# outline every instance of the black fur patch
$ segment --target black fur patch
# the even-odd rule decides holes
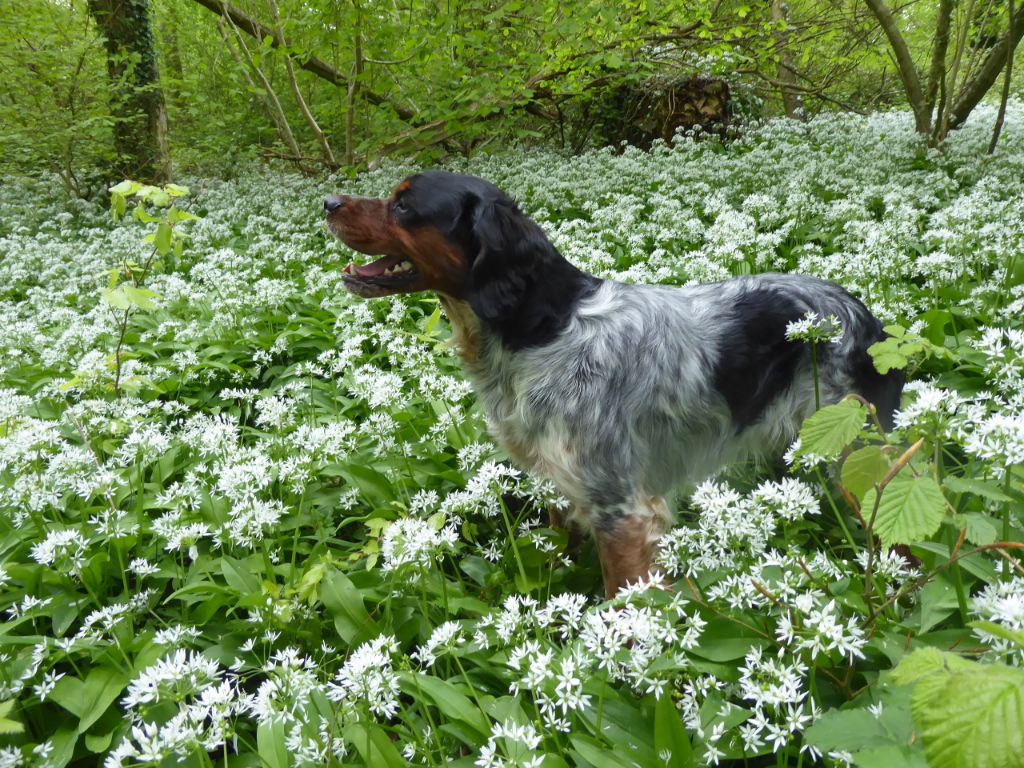
[[[904,370],[893,370],[883,376],[874,366],[873,360],[866,350],[873,344],[884,339],[886,335],[880,323],[864,308],[864,322],[856,328],[855,348],[847,360],[846,371],[854,383],[855,391],[876,407],[880,423],[887,430],[892,429],[894,412],[899,406],[901,393],[906,379]]]
[[[797,302],[781,293],[770,289],[754,289],[741,295],[728,312],[730,320],[719,347],[719,355],[713,374],[715,387],[726,400],[739,431],[756,422],[767,406],[790,386],[799,363],[808,353],[809,348],[806,343],[786,340],[786,325],[803,316],[804,310]]]
[[[568,324],[579,301],[594,291],[600,283],[598,279],[581,271],[563,258],[549,241],[538,225],[524,215],[510,199],[501,194],[478,199],[472,214],[470,230],[474,254],[468,300],[475,313],[498,335],[505,346],[515,349],[544,345],[552,341]]]

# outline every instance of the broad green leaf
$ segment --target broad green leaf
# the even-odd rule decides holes
[[[380,633],[364,606],[361,592],[344,573],[336,569],[331,569],[320,584],[320,595],[324,605],[334,618],[334,625],[340,637],[348,644],[353,644],[357,641],[361,642]]]
[[[108,751],[115,731],[111,731],[104,734],[97,735],[85,734],[84,742],[89,751],[95,753],[102,753]]]
[[[920,591],[918,599],[918,604],[920,623],[917,630],[922,636],[958,610],[958,599],[955,586],[951,577],[947,574],[940,574]]]
[[[1024,630],[1012,630],[1007,627],[993,622],[983,621],[968,622],[968,626],[981,631],[988,635],[1001,638],[1010,642],[1024,649]]]
[[[137,182],[125,180],[109,188],[109,192],[125,196],[131,196],[142,186]]]
[[[129,284],[122,284],[119,288],[123,293],[129,304],[141,310],[148,311],[155,309],[155,305],[151,299],[157,298],[158,294],[148,289],[143,288],[139,288]]]
[[[49,768],[62,768],[68,764],[74,755],[75,749],[80,732],[70,727],[60,727],[49,739],[52,749],[45,763]]]
[[[386,732],[375,724],[366,725],[355,723],[344,729],[344,737],[347,742],[353,745],[365,764],[374,768],[407,768],[408,762],[401,756]]]
[[[955,494],[968,493],[1002,503],[1012,502],[1013,498],[1006,494],[1000,486],[993,482],[970,478],[965,478],[954,476],[943,477],[942,486]]]
[[[906,367],[909,361],[906,355],[901,352],[899,340],[893,339],[887,339],[870,346],[867,351],[871,355],[876,370],[883,375],[894,369],[901,369]]]
[[[123,291],[123,286],[118,286],[107,290],[102,295],[103,301],[116,309],[125,310],[129,309],[132,305]]]
[[[804,735],[807,742],[825,752],[836,750],[853,751],[892,744],[892,740],[876,717],[866,709],[853,709],[849,710],[829,710],[820,717],[806,730]]]
[[[694,765],[695,761],[690,740],[683,725],[680,713],[675,706],[671,696],[665,692],[657,701],[655,705],[654,730],[654,743],[655,751],[660,755],[669,755],[668,764],[680,768],[687,768]]]
[[[347,464],[340,470],[340,474],[354,486],[371,501],[383,505],[397,496],[386,476],[371,467],[352,462]]]
[[[853,752],[854,764],[859,768],[929,768],[928,762],[923,752],[918,748],[905,744],[891,745]]]
[[[283,721],[263,720],[257,728],[257,751],[263,765],[267,768],[290,768],[292,763],[288,749],[285,742],[285,729]]]
[[[902,473],[892,480],[883,491],[874,523],[874,531],[885,547],[895,544],[911,544],[926,539],[938,530],[946,513],[946,503],[940,487],[931,476],[912,477]],[[865,495],[862,506],[865,519],[872,513],[876,499],[876,489],[871,489]]]
[[[425,321],[423,333],[427,336],[431,336],[433,332],[439,324],[441,319],[441,310],[439,305]]]
[[[403,691],[414,698],[424,696],[432,701],[446,719],[457,721],[470,728],[483,738],[490,734],[490,726],[485,716],[473,702],[452,683],[427,674],[421,674],[410,672],[402,672],[399,677]]]
[[[836,404],[824,407],[805,421],[800,432],[800,445],[799,454],[834,458],[858,436],[867,418],[867,411],[863,404],[852,398]]]
[[[237,591],[240,595],[259,594],[261,590],[259,576],[242,561],[224,555],[220,560],[221,570],[228,585]]]
[[[841,473],[841,482],[851,493],[859,499],[863,499],[866,492],[882,481],[889,470],[890,464],[881,447],[873,445],[861,448],[850,454],[843,463]]]
[[[581,735],[570,736],[571,745],[585,761],[595,768],[623,768],[623,764],[618,756],[614,754],[612,750],[599,744],[595,739]]]
[[[22,723],[12,720],[7,717],[12,711],[15,701],[12,699],[4,702],[0,702],[0,735],[15,735],[24,731],[24,726]]]
[[[985,546],[993,543],[999,539],[999,529],[995,520],[989,516],[982,513],[973,512],[964,514],[958,518],[967,529],[966,539],[975,546]]]
[[[156,250],[160,255],[165,255],[170,251],[173,235],[172,227],[165,221],[161,221],[158,226],[153,243]]]
[[[919,680],[913,696],[912,711],[930,764],[937,768],[1024,768],[1024,671],[1004,665],[966,662],[969,666],[955,669],[946,667]]]
[[[111,704],[117,699],[128,683],[128,678],[120,671],[106,667],[96,667],[89,672],[84,682],[77,677],[65,676],[58,681],[50,697],[61,706],[79,718],[78,733],[84,732],[103,715]]]
[[[946,670],[956,671],[970,668],[971,662],[961,657],[951,653],[947,653],[931,647],[918,649],[903,658],[892,673],[892,679],[903,686],[915,683],[927,676]]]
[[[169,209],[166,215],[166,219],[170,224],[178,223],[183,221],[198,220],[200,217],[175,207],[170,209]]]
[[[123,194],[112,193],[111,198],[111,209],[115,219],[119,219],[123,217],[127,209],[127,201]]]

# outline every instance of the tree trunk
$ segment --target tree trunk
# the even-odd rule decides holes
[[[906,42],[899,30],[892,12],[882,0],[865,0],[866,4],[875,16],[887,38],[894,55],[907,98],[915,118],[915,126],[917,133],[927,136],[931,131],[931,117],[926,98],[921,86],[920,78]]]
[[[802,114],[802,101],[800,93],[796,88],[796,82],[795,69],[789,49],[788,34],[788,11],[784,0],[772,0],[771,7],[771,19],[773,23],[773,35],[778,61],[778,79],[786,117],[791,118],[799,118]]]
[[[932,60],[929,72],[927,98],[927,107],[929,115],[935,115],[935,107],[940,85],[946,75],[945,71],[949,40],[952,14],[955,0],[941,0],[938,12],[932,52]]]
[[[88,0],[88,9],[103,36],[107,53],[107,67],[113,95],[114,141],[117,158],[114,170],[119,177],[154,183],[166,182],[170,178],[171,168],[167,134],[167,117],[159,81],[154,42],[150,24],[148,0]]]
[[[988,149],[988,154],[993,154],[997,145],[1003,126],[1009,95],[1012,77],[1013,66],[1014,48],[1008,46],[1007,51],[1004,83],[997,115]],[[1012,38],[1014,13],[1014,0],[1008,0],[1008,13],[1010,26],[1009,33]]]
[[[952,107],[948,124],[951,129],[959,127],[967,118],[995,82],[999,74],[1006,65],[1007,57],[1012,55],[1024,35],[1024,5],[1016,10],[1010,21],[1009,30],[989,51],[979,70],[971,81],[966,83],[958,98]]]

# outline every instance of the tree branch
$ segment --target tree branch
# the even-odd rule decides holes
[[[226,16],[239,29],[260,40],[269,37],[273,48],[285,48],[285,43],[277,33],[223,0],[194,0],[199,4],[221,17]],[[296,60],[301,68],[339,87],[348,87],[348,79],[334,68],[316,57],[311,57],[304,61]],[[398,105],[379,94],[362,90],[362,98],[376,106],[387,106],[394,110],[398,117],[406,121],[412,120],[416,115],[413,111]]]
[[[313,115],[301,93],[296,79],[291,55],[284,55],[289,83],[293,98],[299,107],[311,131],[314,135],[321,149],[323,161],[328,168],[335,170],[338,166],[328,141]],[[278,6],[275,0],[268,0],[275,26],[275,31],[283,43],[285,39]]]

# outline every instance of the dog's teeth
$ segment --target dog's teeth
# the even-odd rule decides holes
[[[411,270],[413,266],[411,262],[407,261],[404,261],[400,263],[399,267],[402,271],[406,271]]]
[[[393,268],[386,268],[384,272],[385,275],[390,275],[394,274],[394,272]]]

